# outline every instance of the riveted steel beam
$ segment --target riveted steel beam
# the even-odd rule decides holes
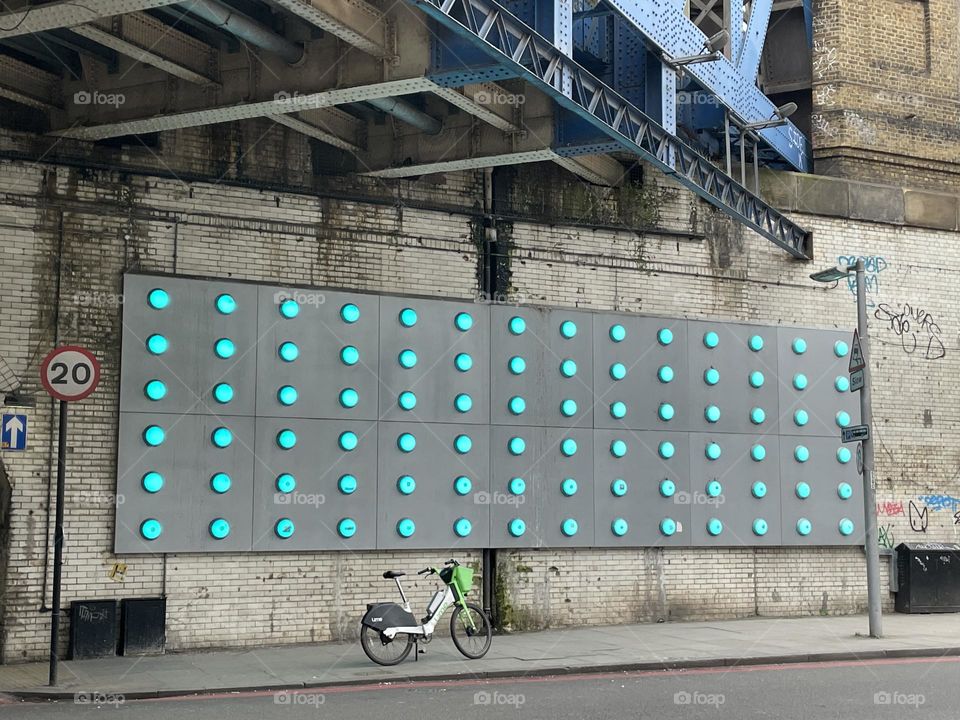
[[[385,16],[376,8],[363,0],[270,0],[272,4],[298,16],[361,50],[377,57],[389,56]]]
[[[82,3],[71,0],[61,0],[43,5],[33,5],[10,11],[0,13],[0,38],[29,34],[57,28],[70,28],[102,18],[145,10],[174,4],[177,0],[86,0]]]

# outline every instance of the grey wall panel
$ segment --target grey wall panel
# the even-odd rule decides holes
[[[118,506],[115,530],[115,550],[120,553],[153,553],[191,551],[242,551],[251,549],[251,506],[253,502],[254,420],[249,417],[167,414],[122,412],[120,424],[117,495],[124,500]],[[143,439],[143,429],[155,425],[164,429],[165,435],[162,445],[151,447]],[[221,427],[230,428],[233,440],[227,448],[216,448],[211,441],[212,432]],[[147,541],[141,533],[142,523],[151,519],[158,521],[162,529],[158,537]],[[229,522],[229,534],[221,539],[213,538],[209,525],[219,517]],[[154,493],[144,489],[144,475],[157,472],[163,479],[162,487]],[[222,493],[214,492],[210,479],[221,473],[229,476],[229,489]]]
[[[262,286],[259,293],[259,317],[257,353],[257,416],[375,420],[378,416],[378,377],[379,367],[378,338],[380,300],[378,296],[334,291],[301,290],[274,286]],[[278,391],[285,386],[296,388],[296,401],[289,406],[279,402]],[[285,318],[280,310],[285,300],[297,302],[298,312],[294,318]],[[297,349],[297,359],[285,361],[279,352],[285,343],[293,343]],[[356,405],[346,408],[340,401],[341,393],[350,389],[356,391]],[[353,322],[346,322],[340,314],[347,304],[357,307],[359,314]],[[356,361],[349,365],[340,357],[345,348],[356,348]]]
[[[628,428],[642,430],[685,430],[689,427],[687,321],[675,319],[639,317],[632,315],[612,313],[599,313],[594,316],[594,375],[593,382],[596,398],[594,426],[598,428]],[[626,372],[625,378],[617,379],[614,364],[620,364]],[[660,379],[661,368],[665,368],[663,377],[666,382]],[[618,403],[623,403],[623,407],[613,407]],[[660,336],[662,330],[670,331]]]
[[[490,510],[490,539],[492,547],[540,547],[544,545],[545,522],[540,501],[546,481],[545,476],[547,465],[541,462],[547,441],[545,429],[541,427],[521,426],[501,426],[493,425],[490,432],[490,489],[488,498]],[[511,524],[515,519],[523,522],[523,535],[516,536],[510,533]],[[512,491],[511,482],[515,477],[523,480],[523,491],[519,493]],[[511,442],[516,438],[523,442],[522,452],[511,452]]]
[[[465,548],[486,547],[489,540],[489,465],[490,451],[488,426],[461,424],[434,424],[383,421],[379,424],[378,547],[383,548],[428,548],[450,550]],[[406,453],[400,449],[399,439],[406,434],[414,435],[417,443],[412,451]],[[403,537],[399,531],[399,525],[403,519],[413,520],[415,530],[411,536]],[[455,530],[457,521],[463,518],[469,522],[469,533],[461,538]],[[470,490],[463,494],[458,493],[456,482],[461,476],[470,479]],[[467,452],[457,451],[457,437],[469,436],[470,446]],[[414,478],[415,487],[408,495],[401,492],[402,479]]]
[[[575,428],[546,428],[543,433],[543,443],[541,455],[538,460],[540,484],[538,489],[541,523],[539,534],[543,545],[547,547],[586,547],[595,545],[594,474],[594,434],[592,430]],[[577,483],[577,491],[570,496],[563,493],[563,482],[569,479]]]
[[[489,424],[489,385],[490,371],[489,312],[486,306],[471,303],[385,296],[381,301],[380,340],[380,411],[382,419],[405,421],[482,424]],[[397,400],[403,392],[412,392],[416,402],[412,409],[406,411]],[[406,308],[416,312],[416,323],[410,327],[403,326],[399,316]],[[458,395],[469,395],[470,408],[464,412],[457,409]],[[471,322],[469,329],[463,331],[456,326],[458,316]],[[414,355],[405,354],[402,359],[409,363],[408,357],[415,358],[415,364],[408,368],[403,366],[400,355],[409,350]]]
[[[596,545],[601,546],[681,546],[690,544],[690,503],[683,500],[690,495],[689,467],[690,463],[688,433],[673,432],[598,430],[595,434],[595,488]],[[610,453],[611,442],[623,438],[628,444],[628,454],[620,460]],[[622,535],[614,534],[613,525],[619,518],[626,522],[626,532]],[[660,445],[670,442],[674,452],[670,458],[661,457]],[[661,532],[661,523],[666,520],[675,523],[672,535]]]
[[[122,388],[120,407],[122,411],[179,413],[224,413],[232,415],[253,415],[255,409],[257,317],[257,286],[226,281],[199,282],[182,278],[161,276],[125,275],[124,280],[124,296],[121,370]],[[167,291],[169,303],[164,309],[153,309],[147,302],[148,293],[157,288]],[[162,399],[152,401],[145,395],[145,385],[152,380],[162,381],[166,392]],[[234,298],[237,308],[230,314],[223,314],[216,309],[217,297],[226,293]],[[230,384],[234,397],[227,403],[217,402],[211,391],[220,383]],[[215,355],[215,345],[222,337],[232,341],[235,353],[227,359]],[[166,351],[158,355],[147,350],[147,341],[154,335],[162,336],[168,344]]]
[[[266,551],[319,549],[346,550],[372,549],[376,547],[377,423],[370,421],[358,421],[282,418],[257,418],[255,486],[253,497],[254,549]],[[279,447],[277,434],[290,429],[296,436],[296,443],[290,450]],[[353,433],[356,437],[356,447],[348,452],[340,447],[342,433]],[[282,475],[291,475],[296,486],[288,493],[278,479]],[[340,534],[343,520],[352,521],[353,535]],[[291,527],[285,522],[278,534],[278,523],[288,520],[292,523],[292,535],[282,537]]]

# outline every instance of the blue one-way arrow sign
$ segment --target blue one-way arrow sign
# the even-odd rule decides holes
[[[0,417],[0,449],[4,450],[21,451],[25,450],[27,437],[27,416],[19,414],[3,414]]]

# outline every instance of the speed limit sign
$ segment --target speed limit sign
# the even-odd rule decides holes
[[[100,377],[100,365],[92,353],[81,347],[68,345],[56,348],[47,355],[41,364],[40,373],[42,385],[50,395],[62,401],[78,401],[90,395],[97,387]]]

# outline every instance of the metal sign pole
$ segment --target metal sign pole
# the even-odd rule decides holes
[[[863,462],[863,488],[865,527],[865,551],[866,555],[869,625],[869,633],[871,637],[878,638],[882,637],[882,623],[880,594],[879,549],[876,509],[874,467],[874,452],[872,439],[869,435],[862,440]],[[861,257],[856,264],[857,303],[858,309],[858,332],[862,346],[864,382],[860,392],[861,422],[868,427],[872,426],[871,381],[870,353],[865,292],[865,271],[864,262]]]
[[[49,668],[49,686],[56,686],[58,667],[58,642],[61,594],[61,570],[64,535],[63,528],[65,483],[67,421],[68,401],[59,400],[58,457],[56,499],[54,563]]]

